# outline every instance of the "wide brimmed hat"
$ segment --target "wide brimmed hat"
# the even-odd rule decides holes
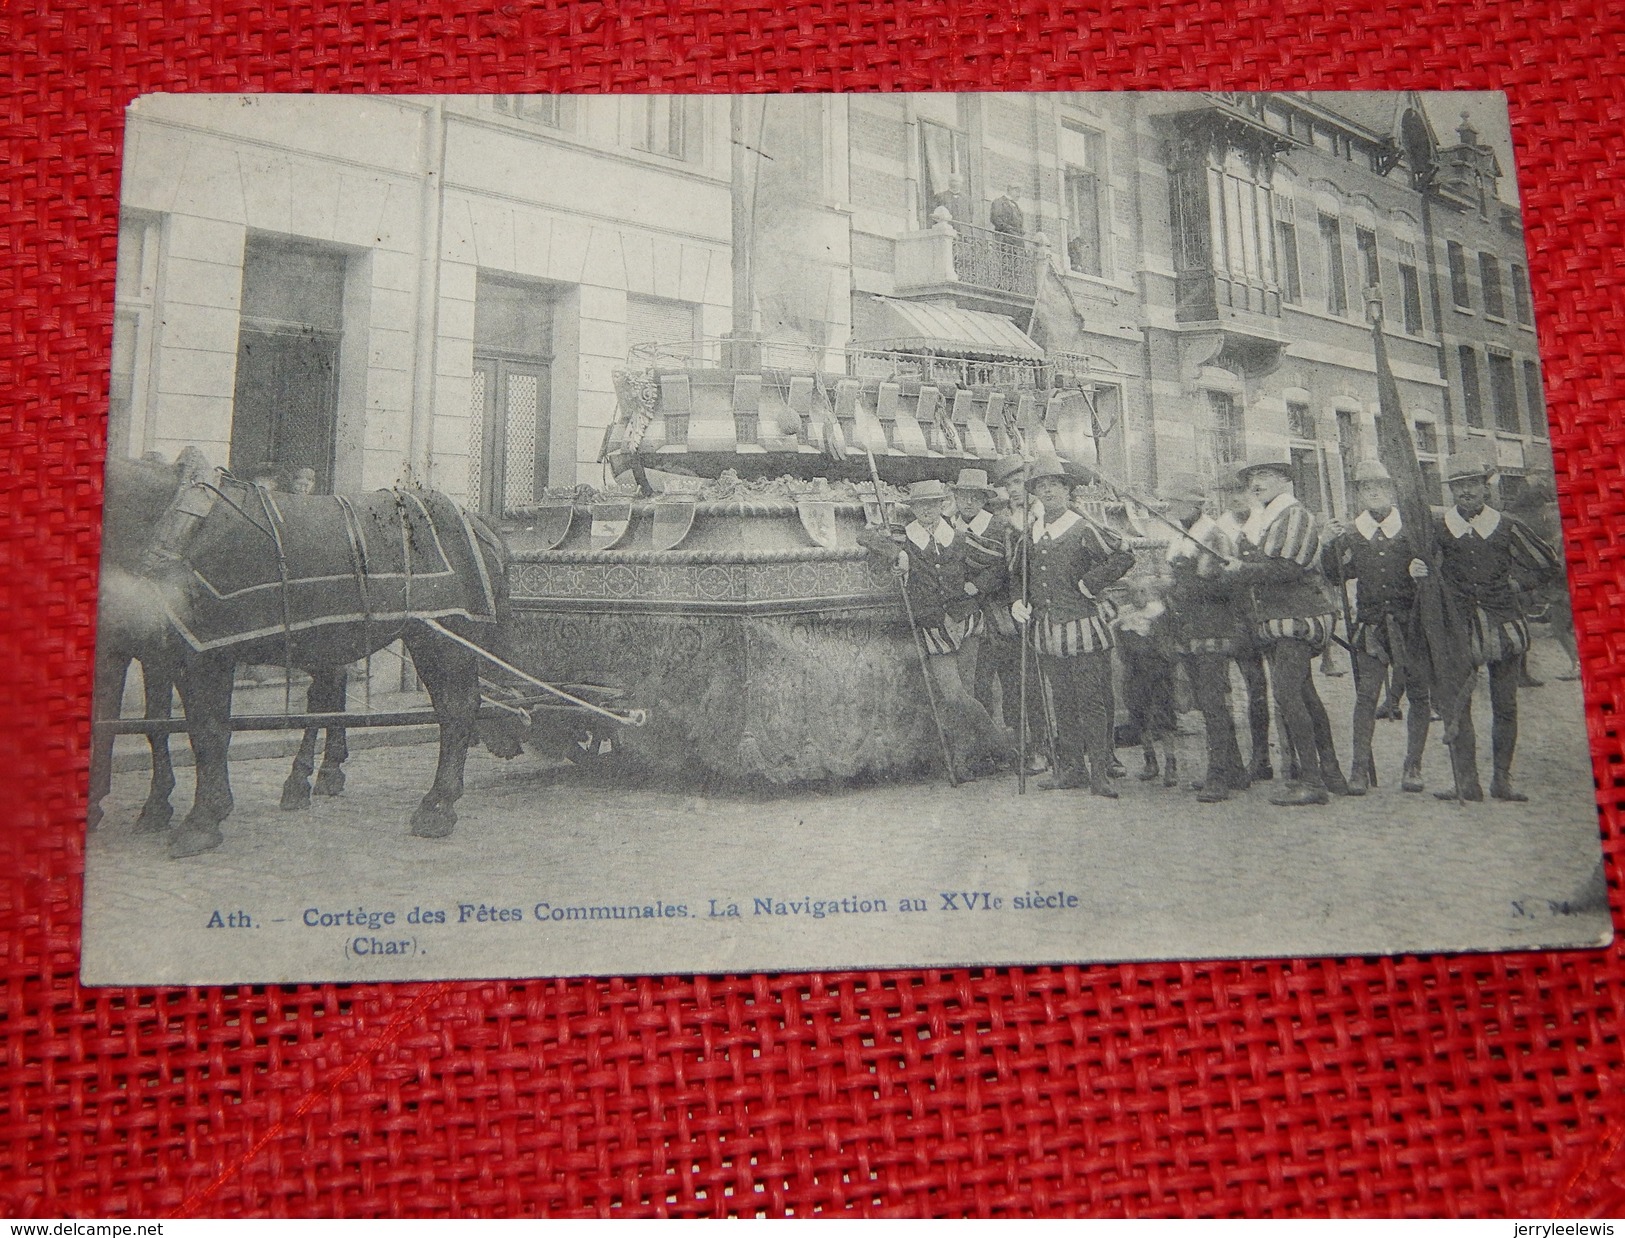
[[[1073,484],[1078,480],[1075,470],[1058,456],[1048,453],[1039,453],[1027,467],[1026,481],[1029,486],[1044,478],[1054,478]]]
[[[925,500],[945,500],[949,498],[949,492],[942,482],[935,480],[927,480],[914,483],[909,488],[906,502],[912,503]]]
[[[1353,473],[1353,481],[1357,484],[1367,482],[1389,482],[1393,480],[1389,472],[1379,459],[1363,459],[1356,464]]]
[[[972,490],[979,491],[985,494],[992,494],[994,489],[989,483],[988,473],[981,469],[962,469],[952,487],[955,490]]]
[[[1193,473],[1177,473],[1166,478],[1158,488],[1161,498],[1171,502],[1186,502],[1200,505],[1207,498],[1207,486]]]
[[[1253,473],[1263,471],[1275,472],[1289,479],[1293,478],[1295,470],[1289,454],[1279,451],[1262,451],[1237,466],[1234,472],[1241,483],[1245,486]]]
[[[1448,483],[1460,480],[1475,479],[1488,479],[1493,471],[1492,467],[1480,458],[1474,456],[1458,455],[1447,458],[1443,472],[1444,481]]]

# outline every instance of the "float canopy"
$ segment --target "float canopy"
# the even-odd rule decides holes
[[[884,309],[874,337],[860,341],[860,348],[904,352],[924,352],[1005,359],[1042,360],[1045,355],[1042,349],[1007,318],[996,314],[941,305],[876,298]]]

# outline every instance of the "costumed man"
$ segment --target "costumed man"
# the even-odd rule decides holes
[[[940,481],[923,481],[910,486],[907,502],[913,518],[903,530],[903,542],[896,558],[919,637],[923,643],[927,673],[931,675],[942,723],[957,771],[971,779],[1002,767],[1013,755],[1009,744],[972,692],[962,665],[961,650],[983,630],[983,619],[975,592],[968,590],[966,544],[944,514],[950,494]]]
[[[992,714],[992,678],[997,675],[1000,710],[1005,728],[1019,728],[1021,704],[1021,653],[1024,635],[1011,616],[1010,603],[1021,595],[1018,570],[1019,541],[1035,510],[1021,482],[1028,463],[1018,454],[999,459],[989,474],[997,493],[1003,493],[1005,509],[1000,515],[1006,567],[1002,594],[988,598],[984,610],[986,628],[978,670],[977,694]],[[1043,726],[1044,709],[1041,683],[1036,664],[1029,667],[1026,686],[1029,738]],[[1028,773],[1038,773],[1048,767],[1041,743],[1028,751]]]
[[[1354,663],[1356,698],[1353,717],[1353,765],[1348,778],[1350,795],[1363,795],[1368,790],[1378,701],[1390,667],[1404,683],[1410,700],[1406,747],[1401,786],[1407,792],[1423,791],[1421,764],[1431,715],[1428,677],[1422,654],[1423,640],[1415,625],[1415,588],[1411,573],[1413,565],[1425,565],[1396,505],[1396,489],[1387,470],[1378,460],[1363,460],[1355,466],[1353,477],[1361,510],[1351,525],[1334,519],[1326,522],[1322,562],[1329,578],[1340,588],[1349,580],[1357,581],[1355,621],[1350,637]]]
[[[1247,772],[1250,782],[1271,781],[1274,777],[1270,754],[1271,713],[1269,685],[1262,648],[1255,636],[1250,593],[1245,589],[1231,589],[1229,593],[1236,633],[1233,657],[1246,689],[1249,742]],[[1236,473],[1227,470],[1212,482],[1211,493],[1218,510],[1214,518],[1217,536],[1222,539],[1227,552],[1233,556],[1240,544],[1243,524],[1251,512],[1251,499]]]
[[[1010,604],[1013,619],[1031,627],[1040,669],[1050,687],[1057,727],[1056,746],[1059,767],[1040,786],[1045,789],[1064,789],[1085,786],[1084,766],[1087,757],[1087,784],[1094,795],[1118,798],[1110,776],[1114,754],[1111,682],[1114,610],[1103,591],[1132,568],[1134,557],[1117,539],[1069,509],[1071,487],[1063,461],[1053,456],[1040,456],[1027,470],[1027,487],[1039,507],[1019,543],[1014,580],[1027,573],[1028,601],[1018,598]]]
[[[1314,684],[1313,663],[1332,633],[1332,617],[1322,587],[1319,532],[1314,516],[1294,496],[1290,461],[1271,455],[1251,460],[1237,470],[1255,505],[1242,528],[1237,559],[1225,564],[1226,573],[1251,592],[1256,638],[1264,646],[1276,702],[1298,772],[1297,784],[1288,783],[1270,802],[1284,807],[1328,803],[1328,791],[1347,789],[1330,742],[1330,725]]]
[[[953,510],[950,521],[962,541],[965,554],[965,593],[973,599],[981,617],[980,631],[967,637],[961,649],[961,670],[990,717],[994,711],[991,680],[991,632],[1011,623],[1008,611],[1008,523],[986,507],[995,492],[984,469],[962,469],[952,488]]]
[[[1225,802],[1231,792],[1246,790],[1250,782],[1239,748],[1232,705],[1229,667],[1243,638],[1236,619],[1235,584],[1221,572],[1224,559],[1236,556],[1239,525],[1234,536],[1202,510],[1208,494],[1195,476],[1186,474],[1168,478],[1161,493],[1168,504],[1168,518],[1186,530],[1190,538],[1173,537],[1167,551],[1176,649],[1186,668],[1196,705],[1203,718],[1207,755],[1206,770],[1197,787],[1199,803]],[[1264,720],[1267,746],[1268,713]]]
[[[1517,690],[1522,656],[1529,647],[1529,629],[1520,602],[1520,594],[1561,578],[1562,563],[1555,549],[1518,520],[1488,506],[1490,470],[1479,461],[1453,456],[1446,465],[1445,480],[1453,502],[1437,520],[1441,581],[1463,620],[1470,665],[1488,667],[1492,723],[1493,772],[1489,794],[1497,800],[1526,803],[1528,796],[1514,789],[1511,770],[1518,730]],[[1440,708],[1449,726],[1452,710],[1460,713],[1453,754],[1456,790],[1435,792],[1442,799],[1483,800],[1477,769],[1476,740],[1468,697],[1471,683],[1439,684]],[[1421,563],[1411,566],[1412,576],[1426,576],[1428,565]]]
[[[1552,636],[1569,659],[1569,668],[1555,677],[1561,681],[1574,681],[1580,677],[1577,639],[1567,581],[1561,576],[1538,591],[1531,599],[1531,609],[1544,616]],[[1542,479],[1529,483],[1516,501],[1505,504],[1505,512],[1519,519],[1540,539],[1556,549],[1562,545],[1561,520],[1553,481]],[[1526,679],[1520,686],[1530,686]],[[1524,660],[1527,668],[1528,654]]]

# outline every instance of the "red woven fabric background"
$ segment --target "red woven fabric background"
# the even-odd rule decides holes
[[[123,106],[141,91],[887,90],[1206,88],[1497,88],[1509,90],[1580,636],[1612,902],[1620,905],[1622,742],[1614,724],[1625,694],[1619,526],[1625,515],[1621,258],[1625,212],[1625,12],[1615,0],[1177,2],[1097,16],[1052,3],[719,0],[702,4],[297,4],[12,5],[0,22],[6,78],[0,284],[0,519],[0,824],[0,1214],[812,1213],[1461,1214],[1620,1212],[1625,1206],[1624,948],[1586,953],[951,972],[192,990],[82,990],[76,985],[94,604]]]

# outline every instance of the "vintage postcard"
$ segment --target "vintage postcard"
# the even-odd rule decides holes
[[[120,229],[82,973],[89,984],[324,981],[970,965],[1586,947],[1612,940],[1511,139],[1502,95],[1401,93],[760,96],[146,96],[129,109]]]

